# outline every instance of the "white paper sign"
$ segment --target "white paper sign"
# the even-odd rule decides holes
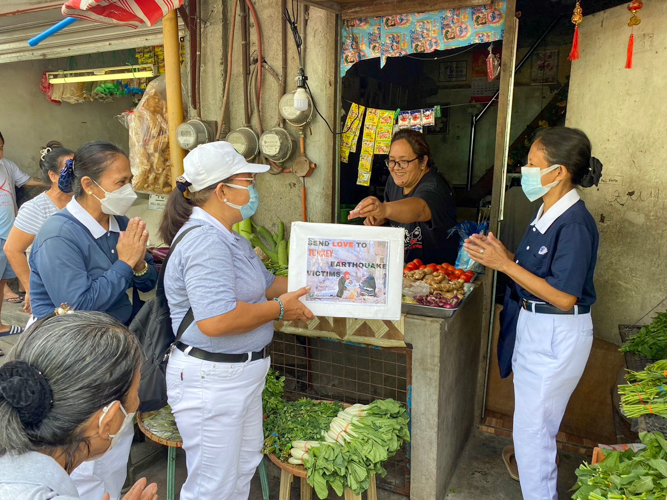
[[[362,319],[399,320],[401,315],[401,307],[404,229],[398,228],[357,226],[337,224],[317,224],[297,222],[292,224],[290,240],[289,290],[294,291],[309,285],[312,289],[302,300],[316,316],[345,317]]]
[[[149,204],[148,206],[149,210],[163,210],[166,206],[168,195],[161,195],[149,194]]]

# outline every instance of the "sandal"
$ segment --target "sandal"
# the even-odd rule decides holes
[[[514,451],[514,446],[510,445],[504,448],[502,452],[502,457],[511,478],[516,481],[519,481],[519,476],[518,467],[515,456]]]
[[[5,301],[5,302],[18,304],[24,302],[24,298],[19,296],[15,296],[17,297],[12,297],[4,299]]]
[[[4,356],[4,353],[2,349],[0,349],[0,357]]]
[[[17,325],[11,325],[8,331],[4,332],[0,332],[0,337],[1,337],[20,334],[24,332],[23,328]]]

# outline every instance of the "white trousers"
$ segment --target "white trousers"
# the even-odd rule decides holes
[[[110,500],[119,500],[122,488],[126,479],[127,469],[134,432],[134,426],[128,426],[123,432],[117,444],[100,458],[96,460],[82,463],[70,475],[82,500],[101,500],[105,493],[110,493]]]
[[[247,500],[250,492],[250,482],[262,457],[263,433],[262,393],[271,358],[238,364],[209,362],[189,356],[175,348],[170,357],[166,373],[168,399],[180,433],[183,439],[188,475],[180,496],[180,500]]]
[[[591,350],[593,339],[591,314],[575,315],[554,315],[538,314],[521,310],[518,320],[516,342],[512,361],[514,376],[515,406],[513,433],[515,452],[524,500],[558,500],[556,458],[557,450],[556,437],[569,400],[583,373]]]

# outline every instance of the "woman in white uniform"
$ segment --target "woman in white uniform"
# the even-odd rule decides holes
[[[527,166],[522,168],[522,187],[527,197],[532,201],[542,198],[543,204],[528,229],[515,256],[511,254],[491,232],[488,237],[476,235],[465,241],[465,247],[473,259],[487,267],[505,273],[515,282],[506,300],[501,335],[504,347],[499,349],[499,360],[511,355],[511,367],[514,373],[515,407],[513,436],[515,452],[524,500],[557,500],[556,436],[568,402],[584,371],[593,341],[593,327],[590,310],[596,298],[593,280],[599,240],[596,223],[580,198],[577,188],[597,185],[602,174],[602,163],[591,155],[591,143],[582,131],[563,127],[555,127],[539,131],[530,151]]]
[[[184,160],[184,176],[179,179],[166,207],[160,229],[162,239],[174,247],[165,271],[164,284],[174,332],[184,329],[170,356],[166,373],[168,400],[183,440],[188,476],[180,495],[181,500],[246,500],[250,492],[250,482],[260,461],[263,441],[262,416],[262,393],[270,362],[267,348],[273,337],[273,320],[309,320],[314,316],[298,298],[307,293],[307,288],[287,294],[287,278],[275,277],[268,272],[247,241],[231,229],[233,225],[251,217],[257,209],[259,200],[254,184],[256,174],[268,171],[268,165],[250,164],[227,142],[213,142],[196,147]]]

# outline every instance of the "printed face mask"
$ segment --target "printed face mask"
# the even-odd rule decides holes
[[[231,184],[227,184],[226,186],[237,189],[244,189],[248,191],[250,196],[248,203],[242,206],[236,205],[229,202],[225,198],[223,202],[232,208],[240,210],[243,220],[246,220],[253,216],[256,212],[259,204],[259,196],[254,184],[248,187]]]
[[[556,181],[543,187],[541,178],[546,174],[560,167],[562,165],[554,165],[542,171],[539,167],[531,167],[525,166],[521,168],[521,183],[524,193],[531,202],[541,198],[549,192],[551,188],[559,184],[560,181]]]
[[[105,192],[105,197],[101,200],[95,196],[100,202],[102,206],[102,211],[106,214],[111,215],[124,216],[136,200],[137,196],[132,187],[129,183],[112,192],[108,192],[101,187],[97,182],[94,183]]]

